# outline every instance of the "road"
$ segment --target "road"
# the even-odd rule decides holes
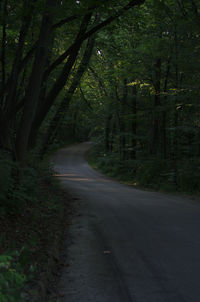
[[[53,162],[56,175],[71,194],[78,205],[78,212],[74,217],[66,241],[66,262],[63,267],[61,278],[58,286],[63,302],[195,302],[200,302],[200,203],[187,198],[135,189],[130,186],[121,184],[93,170],[83,158],[90,146],[88,142],[60,150],[53,158]]]

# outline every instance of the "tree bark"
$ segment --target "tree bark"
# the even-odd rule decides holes
[[[174,183],[176,187],[178,184],[177,180],[178,172],[178,132],[177,130],[179,117],[178,115],[178,111],[176,107],[177,101],[177,97],[175,98],[174,111],[174,133],[172,142],[173,146],[173,150],[172,152],[173,156],[173,160],[174,178]],[[174,39],[175,57],[175,88],[178,89],[179,87],[179,71],[178,60],[179,56],[178,45],[177,26],[175,23],[174,34]]]
[[[24,108],[18,131],[17,130],[16,147],[17,160],[24,164],[28,144],[28,140],[32,123],[37,105],[41,86],[42,82],[42,78],[46,62],[48,56],[49,46],[51,44],[52,36],[52,29],[54,10],[56,6],[57,2],[56,0],[46,0],[45,12],[43,18],[41,26],[39,38],[36,52],[32,70],[27,90],[25,96],[25,101]]]
[[[58,131],[59,127],[61,124],[69,107],[70,102],[76,89],[79,85],[80,82],[83,75],[86,70],[90,60],[95,41],[95,36],[92,36],[88,41],[85,52],[82,59],[78,69],[75,75],[71,85],[66,96],[62,101],[60,104],[58,109],[50,123],[50,124],[44,136],[42,144],[41,152],[41,156],[43,156],[51,142],[52,142],[52,138],[55,137],[57,131]]]
[[[4,93],[2,92],[4,92],[6,77],[6,42],[6,34],[7,16],[8,12],[7,11],[7,0],[4,0],[3,5],[2,23],[2,33],[1,50],[1,56],[2,74],[1,85],[0,89],[1,93],[0,99],[1,97],[1,104],[3,101],[3,97],[2,97]]]
[[[146,1],[144,0],[133,0],[123,7],[117,12],[114,15],[109,17],[105,20],[101,22],[95,26],[91,29],[86,32],[82,35],[80,35],[79,40],[71,45],[62,55],[49,66],[44,75],[44,80],[46,80],[52,71],[64,61],[74,50],[75,43],[77,43],[81,44],[91,36],[102,29],[103,28],[111,23],[121,15],[125,13],[127,11],[135,6],[143,4]]]
[[[28,4],[25,0],[23,11],[26,12],[24,19],[22,23],[19,35],[19,41],[15,57],[13,63],[12,67],[11,74],[7,83],[4,82],[4,86],[2,89],[2,98],[6,101],[2,103],[3,111],[4,116],[2,122],[1,141],[4,147],[8,148],[10,143],[10,137],[12,137],[12,130],[13,120],[15,116],[11,114],[13,107],[15,107],[17,103],[17,93],[19,74],[20,70],[19,69],[20,63],[22,59],[24,45],[26,36],[30,25],[31,19],[31,15],[33,12],[33,2]],[[7,93],[7,97],[5,96]]]
[[[119,98],[120,103],[120,107],[119,126],[119,145],[120,157],[122,161],[127,158],[126,145],[126,138],[125,133],[126,129],[124,115],[125,117],[125,105],[127,102],[128,91],[127,86],[127,79],[124,79],[123,84],[123,95],[122,99]]]
[[[123,7],[116,13],[88,31],[80,35],[78,41],[74,44],[70,50],[69,58],[56,82],[52,88],[47,96],[45,103],[37,112],[36,117],[32,126],[33,133],[34,131],[36,134],[46,116],[59,93],[64,86],[69,76],[72,67],[76,59],[79,50],[84,40],[86,39],[102,28],[109,24],[119,16],[128,10],[137,5],[143,4],[146,1],[142,0],[133,0]],[[35,68],[34,67],[34,72],[32,72],[31,80],[27,90],[27,96],[29,101],[26,100],[22,117],[19,129],[17,133],[17,152],[20,162],[24,159],[27,147],[27,144],[31,126],[35,113],[39,95],[39,91],[41,84],[43,74],[44,64],[45,60],[43,60],[41,55],[41,64]],[[53,30],[53,25],[49,26],[47,23],[47,26],[43,28],[44,32],[48,33],[48,29]],[[37,49],[40,49],[41,39],[39,39]],[[49,6],[51,7],[51,0],[46,0]],[[37,70],[38,78],[36,76],[35,70]],[[34,66],[38,64],[34,64]]]
[[[7,99],[6,97],[5,111],[8,116],[11,109],[14,102],[15,104],[15,98],[17,89],[19,73],[19,69],[22,58],[24,45],[26,36],[31,22],[33,11],[33,2],[29,3],[29,4],[25,1],[24,7],[24,11],[28,11],[25,16],[20,30],[18,47],[16,53],[16,55],[13,64],[11,74],[8,85],[9,89]]]
[[[152,126],[152,154],[157,154],[159,149],[159,133],[160,121],[159,116],[158,107],[160,104],[160,97],[161,71],[161,60],[159,57],[156,61],[155,66],[155,80],[154,87],[155,91],[154,102],[154,108]]]
[[[42,123],[58,95],[66,83],[70,75],[71,70],[75,62],[82,44],[83,43],[79,44],[80,36],[83,35],[86,30],[91,18],[91,14],[85,16],[82,23],[78,34],[76,38],[76,43],[74,43],[74,51],[72,52],[64,66],[62,71],[56,82],[53,86],[51,90],[49,92],[46,98],[42,104],[39,104],[35,116],[31,129],[30,135],[29,138],[29,143],[32,144],[36,141],[36,137],[39,129]]]
[[[170,66],[172,56],[170,53],[169,59],[168,57],[166,72],[164,84],[163,90],[164,94],[164,101],[162,113],[162,150],[163,158],[166,159],[167,159],[167,143],[166,126],[166,118],[167,114],[166,107],[165,108],[167,101],[167,88],[168,84],[169,76],[171,65]]]
[[[110,144],[110,140],[111,128],[111,124],[112,114],[109,112],[106,117],[105,124],[105,134],[104,143],[105,153],[109,152],[111,151]]]
[[[132,101],[132,106],[131,104],[133,117],[131,124],[132,131],[131,148],[130,158],[134,160],[136,159],[136,152],[137,142],[136,138],[137,126],[136,116],[137,112],[137,91],[136,86],[132,86],[134,87],[131,87]]]

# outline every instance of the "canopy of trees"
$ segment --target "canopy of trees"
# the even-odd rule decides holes
[[[66,107],[68,100],[75,90],[85,69],[91,55],[95,37],[95,33],[110,23],[128,10],[145,1],[124,1],[119,6],[116,1],[99,1],[97,5],[95,1],[63,1],[49,0],[43,1],[37,0],[29,1],[25,0],[16,2],[6,0],[1,3],[1,74],[0,125],[1,129],[0,140],[3,149],[11,149],[17,160],[23,163],[25,161],[28,148],[32,148],[36,145],[36,140],[39,130],[55,103],[57,97],[63,95],[66,99],[63,106]],[[77,71],[76,66],[80,65]]]
[[[199,191],[200,185],[199,158],[200,154],[199,93],[200,59],[199,55],[200,39],[200,6],[198,1],[156,1],[148,0],[142,6],[129,11],[99,33],[96,38],[95,49],[90,63],[70,108],[70,112],[67,116],[66,125],[71,131],[70,135],[76,135],[80,139],[84,139],[86,133],[96,137],[96,154],[99,167],[112,175],[126,175],[126,178],[142,185],[151,187],[185,191]],[[75,123],[77,128],[76,133],[74,129]]]
[[[198,1],[140,0],[106,1],[86,1],[24,0],[19,1],[5,0],[1,2],[1,10],[0,99],[0,142],[1,150],[6,150],[12,154],[13,159],[25,165],[28,152],[36,148],[43,157],[49,146],[60,140],[83,140],[90,136],[97,137],[104,147],[102,154],[115,155],[120,168],[128,169],[130,173],[143,170],[145,162],[151,171],[158,164],[163,171],[163,179],[167,179],[176,184],[181,182],[185,167],[197,170],[200,151],[199,110],[199,75],[200,61],[199,57],[200,37],[200,9]]]

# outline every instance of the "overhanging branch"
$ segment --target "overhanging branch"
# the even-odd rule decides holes
[[[97,32],[104,27],[108,25],[113,21],[119,17],[121,15],[133,7],[139,5],[143,4],[146,1],[144,0],[133,0],[131,1],[121,9],[114,15],[108,18],[102,22],[95,26],[83,35],[80,38],[78,42],[79,43],[81,43],[87,39],[92,35]],[[44,80],[48,79],[47,78],[53,70],[65,60],[69,55],[69,54],[73,52],[77,44],[77,41],[76,41],[57,59],[50,65],[46,71],[44,76]]]

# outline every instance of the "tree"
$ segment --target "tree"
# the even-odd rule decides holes
[[[10,148],[12,139],[16,145],[16,157],[20,162],[24,162],[29,141],[29,146],[35,146],[34,142],[38,132],[42,124],[63,88],[70,80],[72,70],[84,42],[97,32],[112,22],[125,12],[137,5],[139,5],[145,2],[141,0],[124,1],[121,5],[116,4],[116,1],[109,1],[108,3],[102,0],[97,4],[93,1],[74,1],[71,5],[66,1],[45,0],[44,6],[42,2],[33,0],[31,3],[25,0],[21,1],[17,6],[12,2],[9,3],[5,0],[3,5],[2,38],[2,46],[1,65],[2,73],[1,120],[1,125],[4,130],[1,135],[1,144],[3,148]],[[19,35],[19,39],[16,39],[16,46],[13,55],[13,67],[6,65],[5,48],[5,40],[7,35],[6,26],[10,26],[9,19],[7,23],[7,16],[13,9],[15,17],[22,16],[21,21],[21,27],[16,20],[17,28],[12,30]],[[55,43],[60,32],[70,26],[72,30],[67,38],[64,52],[56,58],[54,52]],[[94,15],[99,15],[100,10],[102,15],[98,24],[93,24]],[[57,77],[56,81],[52,81],[57,70],[62,70]],[[33,21],[31,17],[34,9],[36,14]],[[115,8],[114,13],[110,10],[115,4]],[[17,121],[14,120],[17,114]],[[38,37],[34,34],[38,32]],[[68,15],[64,14],[67,10]],[[16,143],[15,140],[15,131],[16,133]],[[30,33],[33,28],[34,32]],[[5,69],[7,73],[6,77]]]
[[[119,19],[117,23],[110,25],[106,32],[100,34],[97,43],[96,59],[93,58],[91,69],[92,75],[88,74],[83,85],[83,91],[88,99],[102,99],[96,104],[98,113],[105,118],[97,119],[95,113],[94,118],[101,126],[96,125],[101,131],[101,137],[100,142],[105,141],[104,149],[100,151],[102,164],[105,160],[109,168],[109,157],[111,164],[110,169],[112,170],[119,165],[118,173],[125,169],[130,176],[131,171],[146,185],[153,185],[159,187],[161,183],[180,189],[190,187],[193,191],[197,186],[199,175],[197,168],[195,172],[198,177],[194,178],[191,167],[194,167],[194,162],[198,163],[199,145],[199,114],[198,97],[199,93],[198,84],[200,63],[197,54],[199,46],[199,26],[196,18],[199,8],[196,1],[169,1],[146,1],[142,10],[134,10],[134,16],[127,14]],[[90,80],[90,91],[88,88],[88,76]],[[189,178],[193,179],[195,184],[193,186]],[[191,166],[185,164],[186,161],[191,163]],[[95,78],[98,83],[93,83]],[[103,92],[106,91],[106,98]]]

